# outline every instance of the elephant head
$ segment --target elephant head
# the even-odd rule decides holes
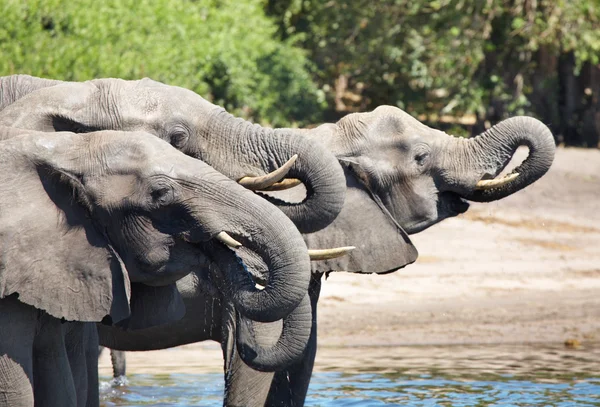
[[[430,128],[396,107],[382,106],[371,112],[350,114],[335,124],[326,124],[306,133],[311,137],[322,142],[338,159],[344,168],[348,187],[345,206],[333,223],[322,231],[306,235],[306,241],[311,246],[355,244],[358,248],[347,257],[314,264],[313,268],[323,271],[340,270],[383,273],[395,270],[416,260],[417,252],[407,236],[423,230],[446,218],[465,212],[469,206],[467,200],[487,202],[503,198],[529,185],[546,173],[554,159],[555,145],[554,139],[548,128],[537,120],[529,117],[516,117],[503,121],[479,136],[469,139],[453,137],[441,131]],[[530,156],[505,178],[494,179],[507,165],[518,146],[528,146]]]
[[[158,138],[142,133],[103,131],[84,135],[69,133],[43,133],[11,128],[1,128],[0,134],[0,163],[4,179],[0,186],[0,263],[0,298],[17,293],[20,301],[46,311],[57,318],[80,321],[99,321],[109,314],[114,323],[129,316],[129,281],[146,286],[167,286],[194,270],[210,263],[202,247],[217,241],[236,247],[241,244],[261,257],[270,270],[267,285],[259,291],[233,252],[227,250],[230,262],[238,265],[233,272],[231,286],[239,294],[232,298],[236,309],[241,315],[260,321],[274,321],[282,318],[297,308],[306,293],[309,279],[309,258],[302,237],[289,219],[266,201],[216,171],[202,161],[186,156]]]
[[[192,91],[145,79],[137,81],[126,81],[118,79],[99,79],[81,83],[53,81],[21,75],[0,78],[0,106],[6,106],[2,112],[1,125],[44,131],[69,131],[78,133],[100,130],[144,131],[158,136],[186,154],[204,161],[220,172],[254,190],[268,188],[286,176],[300,180],[309,192],[301,203],[289,204],[276,200],[272,201],[293,221],[301,232],[315,231],[327,226],[337,215],[343,206],[345,187],[343,173],[334,157],[315,143],[292,129],[268,129],[234,117],[220,107],[210,103]]]

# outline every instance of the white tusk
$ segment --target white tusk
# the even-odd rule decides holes
[[[248,176],[242,178],[238,180],[238,183],[246,188],[253,190],[263,190],[282,180],[286,176],[290,169],[294,164],[299,155],[295,154],[283,165],[279,168],[275,170],[270,173],[263,176],[252,177]]]
[[[348,246],[346,247],[340,247],[328,249],[309,249],[308,252],[311,261],[320,260],[326,260],[335,258],[343,256],[348,254],[356,248],[353,246]]]
[[[281,181],[271,185],[271,186],[261,189],[263,191],[280,191],[289,189],[301,184],[303,183],[299,179],[293,178],[286,178]]]
[[[475,189],[478,190],[485,190],[502,186],[516,179],[520,175],[517,173],[513,173],[501,178],[497,179],[485,180],[481,180],[476,184]]]
[[[216,239],[220,241],[226,245],[233,248],[238,248],[242,246],[242,244],[236,240],[234,239],[228,234],[224,231],[220,231],[216,236]]]

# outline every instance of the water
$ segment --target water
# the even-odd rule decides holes
[[[318,366],[320,371],[313,375],[306,406],[335,407],[410,406],[420,407],[441,406],[459,407],[464,406],[565,406],[600,406],[600,352],[598,348],[573,350],[556,347],[494,346],[456,347],[414,347],[325,349],[324,365]],[[102,406],[221,406],[223,390],[222,373],[166,373],[162,374],[135,374],[130,376],[128,385],[110,386],[106,377],[101,385]]]

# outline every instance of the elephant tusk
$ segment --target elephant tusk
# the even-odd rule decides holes
[[[238,248],[242,246],[242,244],[236,240],[234,239],[228,234],[225,231],[221,231],[216,235],[216,239],[220,241],[229,247],[234,248]]]
[[[308,252],[311,261],[322,260],[326,260],[335,258],[343,256],[348,254],[356,248],[353,246],[347,246],[345,247],[340,247],[328,249],[309,249]]]
[[[476,184],[475,189],[478,190],[486,190],[494,188],[500,187],[507,184],[517,178],[519,174],[517,173],[512,173],[498,179],[485,180],[481,180]]]
[[[270,173],[263,176],[252,177],[248,176],[242,178],[238,180],[238,183],[246,188],[253,190],[264,190],[272,185],[280,182],[286,175],[294,164],[299,155],[295,154],[283,165],[279,168],[275,170]]]
[[[303,182],[298,179],[294,178],[285,178],[283,180],[265,188],[261,189],[263,191],[280,191],[289,189],[301,184]]]

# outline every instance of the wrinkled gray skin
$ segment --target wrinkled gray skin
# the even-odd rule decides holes
[[[306,308],[310,263],[302,237],[288,218],[269,203],[199,160],[187,156],[150,134],[106,131],[85,135],[69,133],[44,133],[12,128],[0,128],[0,165],[3,176],[0,191],[0,406],[33,406],[56,407],[98,405],[97,368],[97,334],[94,322],[113,323],[140,329],[180,318],[185,310],[175,281],[197,269],[206,269],[217,260],[220,268],[213,273],[224,291],[243,293],[229,303],[237,323],[252,326],[240,310],[246,308],[244,302],[260,308],[291,308],[292,314]],[[256,289],[243,264],[233,252],[213,239],[220,231],[226,231],[245,244],[245,251],[261,258],[268,269],[268,281],[264,290]],[[164,303],[146,313],[134,309],[153,306],[160,298]],[[253,339],[242,338],[241,349],[254,345]],[[301,294],[296,304],[289,304],[294,291]]]
[[[190,90],[164,84],[148,79],[129,81],[117,79],[98,79],[81,83],[55,81],[23,75],[0,77],[0,125],[43,131],[70,131],[78,133],[99,130],[143,131],[158,136],[186,154],[202,160],[235,181],[247,176],[263,175],[280,167],[296,153],[299,157],[289,172],[289,177],[300,179],[306,185],[308,192],[306,199],[297,204],[287,204],[277,201],[273,201],[297,226],[301,232],[312,232],[322,229],[334,219],[342,208],[344,195],[344,177],[335,157],[309,139],[302,137],[299,130],[265,128],[232,116],[222,108],[212,104]]]
[[[76,132],[87,132],[97,129],[142,130],[160,137],[190,156],[201,159],[234,180],[247,176],[262,175],[278,168],[294,154],[299,156],[287,176],[302,180],[308,191],[307,198],[297,204],[289,204],[276,200],[272,200],[294,222],[298,229],[305,232],[318,230],[331,222],[341,209],[345,194],[345,179],[335,157],[314,142],[300,135],[301,131],[290,129],[267,129],[234,117],[189,90],[166,85],[147,79],[136,81],[125,81],[117,79],[102,79],[81,83],[69,83],[22,75],[0,78],[0,124],[46,131],[70,130]],[[234,336],[238,337],[243,359],[257,369],[272,370],[300,357],[310,329],[310,319],[305,319],[309,302],[304,293],[289,290],[287,307],[263,307],[251,300],[255,295],[248,297],[245,290],[234,290],[225,301],[233,301],[238,310],[248,317],[260,321],[275,321],[286,315],[286,331],[275,345],[266,349],[259,347],[251,337],[243,336],[261,329],[244,323],[241,331],[224,336],[229,340]],[[133,308],[141,310],[147,315],[160,306],[169,306],[168,296],[152,305],[145,304]],[[256,278],[266,284],[269,280],[264,273]],[[235,347],[233,341],[223,347]],[[234,312],[229,317],[236,320]]]
[[[254,371],[234,357],[229,369],[226,406],[303,406],[316,354],[317,306],[323,272],[346,271],[364,273],[385,273],[393,271],[415,261],[417,252],[408,235],[417,233],[446,218],[455,216],[467,210],[469,205],[463,199],[484,202],[500,199],[518,191],[540,178],[549,168],[553,160],[555,148],[554,140],[548,128],[534,118],[518,117],[501,122],[480,136],[470,139],[455,138],[424,125],[398,108],[383,105],[372,112],[351,114],[335,124],[328,124],[303,132],[306,137],[318,140],[336,155],[345,172],[347,187],[345,204],[340,214],[331,225],[321,231],[304,235],[309,247],[356,245],[357,249],[348,256],[337,259],[312,263],[313,274],[309,288],[312,309],[313,329],[303,360],[276,374]],[[221,315],[215,315],[211,322],[199,325],[187,316],[173,324],[137,332],[133,337],[100,331],[100,335],[107,344],[130,350],[157,349],[209,339],[221,340]],[[205,294],[206,288],[193,272],[177,283],[187,308],[195,315],[210,315],[216,300]],[[518,178],[505,186],[486,191],[475,190],[475,185],[480,179],[494,177],[505,168],[517,147],[522,145],[530,148],[530,157],[514,170],[520,174]],[[279,331],[277,324],[262,324],[263,342],[273,342]],[[282,198],[296,199],[291,192]],[[232,322],[226,319],[222,326]],[[226,353],[236,349],[223,349]]]

